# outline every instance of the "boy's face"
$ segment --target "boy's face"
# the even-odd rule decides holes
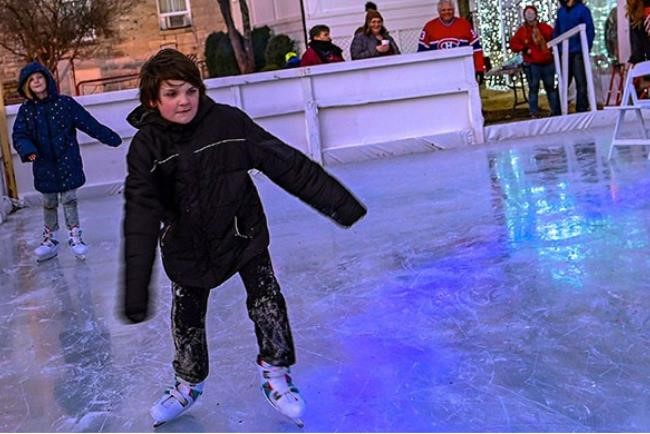
[[[331,41],[330,35],[329,31],[321,31],[318,35],[314,37],[314,40],[325,41]]]
[[[28,77],[28,83],[30,91],[37,97],[41,99],[47,96],[47,82],[45,76],[41,73],[38,72],[33,74]]]
[[[191,84],[181,80],[167,80],[162,82],[159,90],[158,99],[153,105],[157,108],[161,116],[168,121],[179,124],[186,124],[192,121],[197,114],[199,103],[199,89]]]

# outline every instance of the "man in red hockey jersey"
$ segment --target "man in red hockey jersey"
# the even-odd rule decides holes
[[[439,17],[432,20],[426,23],[420,35],[417,52],[423,51],[454,48],[458,47],[467,46],[473,47],[474,52],[473,56],[475,71],[480,78],[485,71],[485,61],[479,39],[468,20],[460,17],[455,17],[455,6],[452,0],[440,0],[438,4],[438,11]]]

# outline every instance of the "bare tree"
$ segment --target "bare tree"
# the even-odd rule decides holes
[[[239,0],[239,4],[243,23],[243,35],[239,33],[234,23],[231,7],[231,0],[217,0],[220,9],[225,21],[230,42],[232,46],[239,69],[242,74],[255,72],[255,62],[251,34],[250,17],[248,5],[246,0]]]
[[[59,61],[65,58],[74,59],[89,54],[98,45],[93,43],[99,38],[108,38],[114,35],[117,18],[134,7],[141,0],[0,0],[0,46],[26,61],[37,60],[54,72]]]

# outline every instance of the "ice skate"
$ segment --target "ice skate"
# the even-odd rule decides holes
[[[74,226],[71,230],[70,229],[68,243],[75,257],[80,260],[85,260],[88,247],[83,241],[81,236],[82,232],[79,227]]]
[[[150,410],[150,414],[154,421],[153,427],[156,428],[178,417],[188,410],[196,401],[202,393],[203,383],[191,386],[177,381],[175,385],[164,392],[163,396],[156,402]]]
[[[261,387],[268,402],[279,412],[292,420],[298,427],[302,428],[304,424],[301,417],[305,409],[305,404],[297,388],[293,385],[289,368],[281,366],[272,366],[262,360],[258,360],[258,367],[260,375]]]
[[[34,250],[34,254],[36,257],[37,262],[42,262],[57,256],[59,246],[59,242],[55,238],[55,234],[46,226],[43,232],[43,239],[40,245]]]

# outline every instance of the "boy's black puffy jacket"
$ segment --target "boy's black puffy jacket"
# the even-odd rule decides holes
[[[123,230],[125,239],[124,302],[125,316],[135,323],[146,318],[149,295],[148,291],[157,242],[159,238],[164,268],[171,280],[183,286],[209,288],[219,285],[249,260],[266,249],[269,243],[269,234],[262,204],[248,171],[258,169],[280,186],[343,226],[350,226],[366,213],[364,206],[344,187],[317,164],[261,128],[239,109],[216,103],[205,95],[201,100],[196,117],[187,125],[173,124],[162,119],[158,113],[140,106],[127,117],[128,121],[139,130],[132,141],[127,155],[128,173],[125,186],[125,213]]]

